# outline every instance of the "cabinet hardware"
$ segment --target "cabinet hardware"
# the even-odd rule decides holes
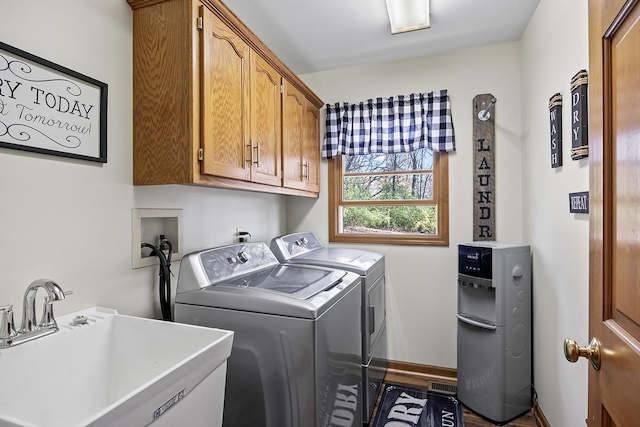
[[[252,166],[254,162],[253,151],[253,141],[254,140],[250,139],[250,144],[246,145],[249,149],[249,159],[246,159],[245,161],[247,164],[248,162],[250,167]]]
[[[252,138],[249,145],[247,145],[250,151],[250,158],[246,160],[250,165],[251,166],[256,165],[256,167],[259,167],[260,157],[259,159],[260,146],[260,142],[256,142],[255,146]],[[254,157],[254,153],[255,151],[255,155]]]
[[[198,159],[199,161],[203,161],[204,159],[204,152],[203,148],[199,148],[198,153]]]
[[[310,167],[309,162],[305,162],[302,166],[303,173],[302,174],[302,178],[307,180],[308,182],[310,179]]]
[[[203,28],[203,17],[198,17],[197,20],[197,28],[198,30],[202,30]]]
[[[257,142],[255,147],[254,148],[256,153],[255,156],[255,161],[253,162],[259,169],[260,165],[260,142]]]

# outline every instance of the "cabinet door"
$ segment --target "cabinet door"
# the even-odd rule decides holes
[[[203,174],[246,180],[250,180],[249,154],[249,110],[250,48],[216,16],[206,8],[202,7],[203,28],[201,32],[201,57],[202,95],[201,99],[202,123],[201,133],[203,154],[201,169]],[[184,126],[191,125],[185,122]]]
[[[303,167],[304,159],[303,154],[304,136],[303,132],[306,103],[306,99],[302,93],[284,79],[283,108],[282,126],[283,140],[283,185],[288,188],[305,189],[305,181],[303,177]]]
[[[278,186],[282,185],[281,174],[281,75],[261,57],[254,52],[251,52],[251,135],[250,143],[251,181]]]
[[[320,164],[320,125],[319,110],[306,99],[306,105],[303,132],[303,179],[305,182],[305,189],[314,192],[319,192]]]

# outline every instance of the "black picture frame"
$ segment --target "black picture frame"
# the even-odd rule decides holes
[[[0,147],[102,163],[107,163],[107,107],[108,85],[102,82],[9,45],[0,42]]]

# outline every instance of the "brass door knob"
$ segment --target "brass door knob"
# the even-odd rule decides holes
[[[589,359],[592,365],[596,370],[600,370],[601,354],[600,343],[594,336],[587,347],[580,347],[575,340],[569,339],[565,339],[564,344],[564,352],[566,359],[570,362],[575,363],[581,356]]]

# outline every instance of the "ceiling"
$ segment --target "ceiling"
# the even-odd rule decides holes
[[[391,35],[385,0],[222,0],[295,74],[301,74],[428,55],[460,48],[494,44],[519,40],[540,0],[430,0],[431,29]]]

